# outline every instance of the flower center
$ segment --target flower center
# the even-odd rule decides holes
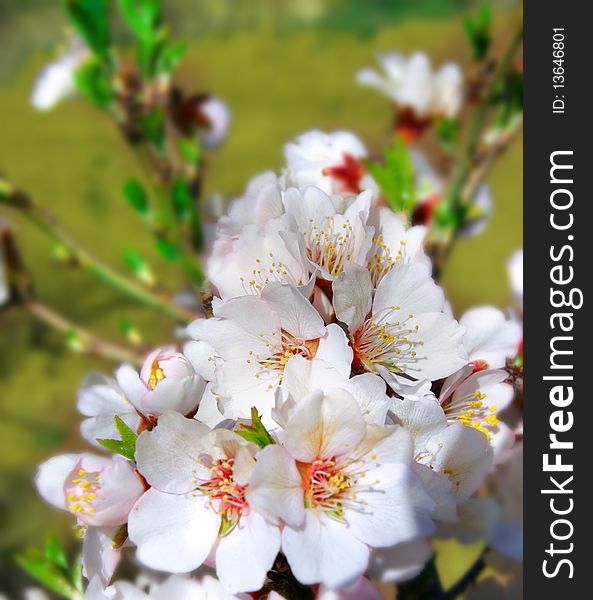
[[[92,514],[95,510],[92,505],[101,487],[99,483],[100,473],[96,472],[89,473],[83,469],[77,470],[77,476],[68,483],[64,489],[68,508],[72,513],[80,515],[87,514]]]
[[[498,409],[497,406],[485,406],[483,401],[488,396],[479,390],[476,390],[473,394],[453,399],[443,407],[445,413],[450,421],[457,421],[465,425],[476,429],[484,433],[489,440],[491,440],[491,434],[490,430],[498,425],[498,419],[495,413]]]
[[[365,174],[361,162],[349,153],[345,152],[343,154],[344,161],[341,165],[326,167],[322,171],[323,176],[329,176],[338,181],[341,185],[341,191],[344,192],[360,193],[360,181]]]
[[[165,379],[165,374],[162,368],[161,368],[157,359],[155,359],[152,364],[150,373],[148,381],[148,384],[151,389],[155,389],[158,383],[164,379]]]
[[[410,314],[406,317],[399,317],[402,320],[386,321],[390,317],[402,309],[398,306],[393,306],[388,308],[378,320],[367,319],[355,333],[352,342],[352,346],[355,353],[355,362],[359,367],[368,370],[373,370],[373,364],[381,364],[398,372],[408,372],[414,370],[414,365],[422,358],[418,356],[418,349],[424,345],[423,341],[409,338],[417,335],[419,331],[419,326],[412,323],[414,315]]]
[[[373,285],[376,288],[381,279],[395,267],[402,263],[405,257],[406,242],[402,240],[396,254],[392,255],[391,250],[388,245],[384,242],[382,232],[379,235],[373,238],[373,243],[371,257],[367,263],[367,267],[370,272]]]
[[[241,276],[240,279],[242,287],[247,295],[259,295],[264,287],[271,282],[288,282],[298,286],[303,285],[304,281],[293,273],[290,268],[282,261],[277,259],[272,252],[269,252],[267,257],[260,257],[256,258],[254,267],[247,277]]]
[[[234,463],[234,458],[227,458],[213,461],[210,467],[211,477],[208,481],[204,482],[199,485],[198,490],[206,494],[210,497],[210,506],[218,513],[222,515],[221,536],[229,532],[237,523],[241,515],[247,506],[245,495],[246,485],[241,485],[234,481],[233,475]]]
[[[335,458],[329,459],[319,459],[311,463],[297,463],[303,479],[305,488],[305,507],[310,508],[321,508],[336,518],[343,519],[344,504],[347,500],[346,496],[350,493],[356,482],[354,478],[344,472],[344,468],[337,464]]]
[[[356,239],[350,221],[340,216],[336,217],[332,215],[325,217],[325,225],[321,228],[315,224],[313,219],[310,220],[310,227],[304,234],[309,260],[327,272],[333,277],[337,277],[343,270],[345,262],[351,260],[355,250]]]

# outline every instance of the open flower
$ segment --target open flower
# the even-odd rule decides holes
[[[397,53],[378,54],[378,59],[384,73],[379,73],[371,69],[363,69],[357,75],[357,80],[360,84],[377,89],[396,104],[398,111],[398,128],[405,137],[412,140],[435,117],[454,118],[458,113],[463,103],[463,76],[459,67],[452,63],[445,64],[437,73],[432,70],[429,59],[424,53],[416,53],[407,58]]]
[[[445,302],[442,290],[434,283],[426,266],[418,263],[408,263],[390,271],[382,278],[374,294],[370,273],[365,269],[353,264],[348,264],[342,276],[333,283],[333,302],[337,318],[347,325],[351,344],[354,354],[354,367],[372,371],[379,365],[393,372],[406,374],[416,379],[436,380],[451,374],[468,362],[462,343],[463,330],[453,318],[443,312]]]
[[[506,371],[499,369],[488,369],[473,373],[468,369],[450,377],[444,382],[439,400],[450,423],[458,422],[482,432],[492,444],[497,458],[505,453],[513,444],[514,436],[508,426],[499,420],[498,414],[511,404],[514,394],[513,386],[506,382],[508,375]]]
[[[82,454],[67,454],[54,457],[40,465],[35,480],[38,491],[45,500],[58,508],[68,511],[76,517],[80,532],[83,537],[83,570],[87,578],[99,577],[103,585],[107,585],[119,561],[121,553],[121,540],[117,540],[120,525],[126,524],[129,513],[137,499],[142,495],[145,489],[144,483],[136,473],[130,462],[119,456],[108,457],[86,453]]]
[[[218,577],[226,588],[232,592],[257,590],[261,588],[279,550],[280,536],[277,526],[270,524],[250,506],[246,494],[258,447],[226,429],[212,430],[198,422],[175,413],[165,413],[154,430],[144,432],[138,437],[136,454],[138,469],[152,486],[135,505],[129,518],[128,528],[131,541],[137,545],[137,557],[149,567],[176,573],[194,571],[213,553]]]
[[[67,454],[54,457],[40,465],[36,477],[36,483],[40,494],[46,501],[59,508],[69,511],[86,525],[97,526],[116,526],[125,523],[129,512],[136,500],[144,491],[144,485],[136,474],[130,462],[119,456],[111,458],[87,453],[82,454]]]
[[[314,129],[299,136],[285,146],[285,155],[287,167],[284,177],[286,187],[294,186],[303,189],[310,186],[319,188],[329,195],[337,193],[346,193],[357,194],[366,189],[377,190],[376,185],[363,166],[362,159],[367,158],[367,151],[363,143],[352,133],[345,131],[326,133]]]
[[[282,532],[282,549],[296,578],[305,585],[320,582],[331,588],[351,585],[367,568],[371,548],[391,546],[429,533],[433,527],[430,515],[433,505],[410,467],[412,448],[409,435],[400,427],[384,427],[367,424],[354,397],[342,390],[334,390],[326,394],[316,391],[298,403],[284,428],[277,433],[280,443],[268,446],[261,451],[247,491],[247,500],[285,523]]]
[[[245,296],[213,304],[214,318],[194,322],[188,329],[189,334],[210,344],[217,354],[211,358],[217,362],[213,390],[220,398],[221,412],[228,418],[249,418],[252,405],[257,407],[266,425],[272,425],[271,416],[276,390],[281,383],[285,367],[292,356],[298,355],[310,360],[321,358],[349,377],[352,355],[345,334],[337,324],[327,326],[310,302],[292,285],[271,282],[263,290],[261,296]]]

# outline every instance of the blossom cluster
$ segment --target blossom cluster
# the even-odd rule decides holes
[[[377,185],[365,168],[366,147],[353,133],[311,131],[285,146],[286,165],[280,174],[265,173],[255,178],[219,221],[208,262],[208,277],[214,291],[210,313],[187,326],[180,347],[161,347],[149,354],[139,372],[131,365],[119,366],[113,378],[94,373],[83,383],[78,396],[82,436],[99,448],[116,444],[124,430],[133,440],[133,450],[110,456],[96,453],[66,454],[41,464],[35,481],[45,500],[73,514],[83,540],[84,573],[91,582],[86,598],[148,597],[110,582],[123,550],[133,547],[137,560],[150,569],[175,574],[197,573],[195,580],[179,574],[155,586],[150,597],[183,597],[167,589],[218,589],[195,597],[233,598],[262,589],[280,553],[301,585],[320,585],[319,598],[380,597],[367,578],[396,583],[417,575],[432,555],[431,537],[455,535],[462,540],[486,539],[503,553],[519,559],[521,543],[508,530],[521,528],[505,501],[476,496],[487,479],[495,486],[498,469],[517,461],[519,427],[510,415],[514,390],[507,366],[521,349],[521,324],[490,305],[470,309],[457,320],[431,273],[431,262],[423,247],[426,227],[411,223],[384,205]]]

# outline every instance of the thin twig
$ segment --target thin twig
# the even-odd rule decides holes
[[[0,203],[20,211],[28,220],[34,224],[54,241],[65,249],[72,262],[95,276],[100,280],[126,295],[141,303],[160,310],[169,316],[180,321],[188,322],[195,319],[197,315],[191,311],[177,304],[164,294],[151,291],[144,288],[115,271],[98,259],[94,257],[85,249],[68,233],[51,213],[37,204],[24,192],[4,185],[0,192]]]
[[[65,334],[68,338],[69,346],[76,351],[109,359],[116,362],[123,362],[138,365],[142,364],[142,357],[137,353],[124,347],[105,341],[39,301],[31,299],[23,304],[33,316],[53,328]]]

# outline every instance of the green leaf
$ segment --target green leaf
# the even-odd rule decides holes
[[[466,16],[464,22],[465,31],[472,47],[473,58],[477,60],[481,60],[485,58],[490,48],[492,39],[491,34],[491,11],[488,3],[484,2],[481,6],[476,19],[469,15]]]
[[[176,42],[171,44],[165,45],[161,52],[158,60],[157,71],[160,73],[172,73],[176,68],[185,53],[187,46],[186,42]]]
[[[142,39],[154,32],[160,21],[162,8],[161,4],[161,0],[118,0],[118,4],[121,12],[125,20],[131,29],[138,38]]]
[[[28,574],[50,590],[66,598],[79,598],[80,595],[76,588],[69,579],[69,574],[59,565],[49,559],[38,550],[32,549],[23,555],[15,557],[17,562]]]
[[[263,425],[257,411],[256,407],[251,407],[251,417],[252,423],[249,425],[245,424],[241,424],[241,429],[235,432],[244,439],[257,445],[262,448],[275,443],[273,438]]]
[[[147,194],[142,184],[138,179],[132,177],[127,179],[122,189],[122,193],[128,202],[132,207],[135,210],[140,214],[145,215],[149,212],[149,203]]]
[[[155,244],[157,250],[166,260],[173,261],[177,260],[179,256],[178,252],[174,245],[167,240],[163,238],[157,238]]]
[[[120,435],[121,440],[97,438],[97,442],[107,449],[123,456],[133,461],[135,458],[135,451],[137,435],[120,417],[116,415],[114,418],[115,425]]]
[[[120,455],[130,460],[134,461],[134,454],[129,447],[119,440],[98,438],[95,440],[102,446],[112,452]]]
[[[196,165],[200,162],[202,155],[202,149],[197,136],[192,136],[188,137],[183,137],[178,140],[178,147],[179,151],[185,162],[190,165]]]
[[[132,271],[137,278],[148,286],[152,286],[156,284],[156,279],[152,270],[146,261],[138,252],[133,249],[128,249],[124,251],[123,258],[124,262]]]
[[[365,165],[368,171],[378,184],[390,207],[396,212],[410,212],[418,200],[415,185],[415,171],[412,159],[404,142],[397,138],[394,146],[386,148],[384,152],[384,161],[383,165],[366,160]]]
[[[192,204],[194,201],[190,193],[186,183],[183,179],[177,178],[174,182],[171,190],[172,198],[172,202],[175,213],[179,219],[184,220],[190,212],[192,208]]]
[[[46,540],[44,552],[45,557],[53,563],[67,570],[68,568],[68,561],[64,550],[58,538],[54,534],[49,534]]]
[[[82,94],[97,107],[104,108],[110,105],[114,97],[114,94],[109,74],[103,64],[95,58],[91,58],[83,63],[75,72],[74,77],[77,87]]]
[[[109,21],[109,0],[62,0],[71,23],[98,57],[105,61],[108,59],[110,42]]]

